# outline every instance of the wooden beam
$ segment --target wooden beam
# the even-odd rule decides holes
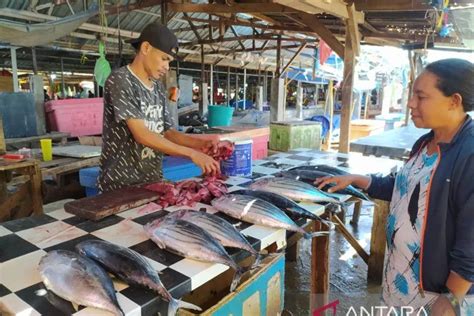
[[[259,48],[257,46],[255,49],[251,48],[241,49],[225,50],[217,52],[213,52],[207,53],[207,55],[224,54],[240,53],[247,52],[260,52],[273,50],[277,50],[279,48],[276,46],[267,47],[267,45],[263,46]],[[291,49],[298,48],[302,45],[298,44],[294,44],[290,45],[285,45],[280,48],[284,49]],[[310,45],[307,45],[308,48]],[[310,46],[312,47],[314,47],[314,46]]]
[[[197,30],[195,26],[192,21],[188,20],[188,22],[190,26],[198,41],[201,42],[202,40],[202,39]],[[188,14],[183,12],[183,14],[184,18],[188,18],[189,17]]]
[[[143,0],[132,4],[122,5],[121,6],[111,5],[106,7],[107,15],[114,15],[119,13],[120,12],[126,12],[147,8],[161,4],[162,0]]]
[[[280,77],[281,71],[280,73],[281,61],[281,36],[282,35],[278,36],[277,45],[276,63],[275,77],[277,78]]]
[[[214,4],[204,4],[182,3],[169,3],[168,6],[169,9],[174,11],[192,13],[199,13],[199,12],[211,14],[218,13],[251,13],[249,14],[258,13],[287,13],[296,12],[292,8],[273,3],[245,3],[232,5]]]
[[[426,11],[433,8],[428,3],[428,1],[424,1],[402,0],[392,0],[388,1],[374,0],[354,0],[356,11],[363,11],[367,12],[376,11]],[[458,0],[455,1],[458,5],[469,4],[473,2],[470,0]]]
[[[354,75],[355,65],[355,58],[352,46],[352,42],[348,25],[346,25],[346,36],[344,57],[344,68],[342,86],[342,103],[341,118],[340,131],[339,152],[344,153],[349,153],[350,131],[350,125],[352,112],[353,92]]]
[[[239,38],[239,35],[235,29],[234,26],[230,26],[230,28],[232,32],[236,38]],[[245,50],[246,48],[245,46],[240,39],[237,39],[238,43],[241,47],[241,48]]]
[[[280,22],[272,18],[267,16],[266,14],[260,13],[252,13],[252,14],[254,17],[259,19],[265,22],[269,23],[273,25],[280,26],[282,26]],[[270,12],[265,12],[268,13]]]
[[[314,32],[322,39],[326,42],[331,49],[341,58],[344,59],[344,46],[337,39],[330,30],[329,31],[326,27],[316,16],[302,12],[296,16],[302,21]]]
[[[349,27],[348,28],[350,32],[352,43],[352,48],[355,56],[359,56],[360,54],[360,35],[357,22],[356,23],[355,16],[355,8],[354,4],[346,6],[349,19],[348,17],[347,22]]]
[[[290,66],[293,62],[300,54],[305,47],[306,49],[307,43],[303,43],[299,48],[288,62],[283,68],[281,71],[280,76],[281,77]]]
[[[276,39],[278,38],[271,34],[265,34],[261,35],[245,35],[236,37],[232,37],[219,39],[207,40],[203,40],[192,42],[186,43],[179,46],[187,47],[203,44],[213,44],[232,41],[240,41],[256,39],[259,40],[278,40]],[[281,38],[281,42],[282,41],[304,42],[308,40],[305,39],[297,38],[290,38],[284,37],[286,38]]]

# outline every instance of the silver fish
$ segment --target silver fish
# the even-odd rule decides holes
[[[230,247],[242,249],[247,251],[257,258],[259,257],[259,254],[239,231],[231,224],[222,218],[216,215],[200,211],[186,209],[182,209],[170,213],[167,217],[170,218],[181,219],[195,224],[202,228],[221,243],[225,247]]]
[[[146,224],[144,228],[147,234],[160,248],[164,248],[185,257],[201,261],[219,263],[226,265],[236,270],[231,286],[230,290],[234,291],[240,281],[245,269],[239,267],[236,262],[232,259],[223,247],[218,241],[202,228],[192,223],[183,220],[163,217],[152,222]]]
[[[340,205],[343,203],[335,197],[318,189],[312,185],[292,179],[284,178],[262,178],[257,180],[249,186],[249,189],[266,191],[279,194],[296,201],[306,201],[318,203],[319,202],[326,202]]]
[[[97,262],[107,270],[122,280],[131,285],[136,285],[148,288],[156,292],[167,301],[169,302],[168,311],[168,315],[175,315],[179,308],[186,308],[201,311],[199,307],[189,303],[183,302],[172,297],[162,283],[157,272],[143,256],[133,250],[101,240],[90,240],[79,243],[76,247],[79,253]]]
[[[62,250],[56,250],[48,253],[41,259],[38,267],[40,275],[47,289],[64,299],[80,305],[93,307],[109,311],[117,315],[124,315],[123,311],[119,305],[117,300],[115,290],[112,281],[107,273],[96,263],[92,260],[70,251]]]
[[[212,206],[218,210],[230,216],[240,220],[259,225],[276,228],[280,228],[300,233],[306,238],[310,238],[325,235],[327,235],[327,232],[319,232],[311,234],[306,232],[300,227],[280,209],[274,205],[261,199],[245,195],[233,194],[229,194],[211,201]]]

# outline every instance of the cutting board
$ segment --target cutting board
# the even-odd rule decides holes
[[[97,157],[101,155],[101,146],[79,145],[73,145],[69,146],[63,146],[53,147],[53,155],[58,156],[63,156],[77,158],[86,158]]]
[[[82,218],[96,221],[108,216],[122,212],[145,204],[158,199],[159,197],[157,193],[143,188],[134,187],[130,187],[100,194],[96,196],[84,198],[66,203],[64,206],[65,211]]]

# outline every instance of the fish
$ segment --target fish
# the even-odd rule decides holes
[[[298,225],[280,209],[274,205],[261,199],[251,196],[235,194],[227,194],[227,195],[217,198],[211,201],[212,206],[231,217],[254,224],[275,228],[280,228],[303,234],[306,239],[310,239],[314,237],[325,236],[329,233],[325,232],[308,233]]]
[[[93,307],[105,310],[120,316],[125,315],[118,302],[112,281],[107,273],[95,262],[88,258],[71,251],[63,250],[55,250],[49,252],[41,258],[38,267],[39,273],[46,288],[58,296],[73,303],[80,305]]]
[[[346,171],[339,169],[339,168],[323,164],[318,164],[320,165],[303,165],[294,167],[289,169],[290,170],[316,170],[334,175],[349,175],[350,173]]]
[[[318,178],[325,177],[330,177],[334,175],[321,171],[317,170],[294,169],[283,171],[279,173],[279,176],[305,182],[311,185],[314,185],[314,181]],[[362,192],[351,185],[350,185],[345,188],[336,192],[338,193],[347,195],[351,195],[364,200],[370,201],[370,199]],[[323,191],[327,191],[330,188],[336,186],[333,184],[329,184],[323,188]]]
[[[312,220],[316,220],[322,222],[327,225],[331,226],[334,224],[331,222],[323,219],[317,215],[300,206],[292,200],[285,197],[285,196],[271,192],[258,190],[250,190],[240,189],[242,190],[233,191],[232,194],[237,194],[251,196],[261,199],[270,203],[274,205],[291,216],[300,217]]]
[[[156,243],[161,249],[165,248],[170,251],[182,256],[200,261],[218,263],[226,265],[232,268],[236,271],[229,291],[233,292],[239,283],[242,276],[246,269],[239,267],[236,262],[232,259],[221,244],[210,234],[202,228],[193,223],[179,219],[166,218],[166,216],[147,223],[144,227],[145,231],[152,241]]]
[[[253,190],[261,190],[282,195],[295,201],[299,201],[316,202],[314,203],[322,202],[333,203],[339,205],[344,204],[338,198],[320,190],[315,187],[304,182],[286,178],[277,177],[273,178],[262,178],[257,180],[248,187]]]
[[[168,311],[168,315],[176,315],[178,308],[186,308],[201,311],[201,307],[173,298],[166,288],[163,285],[157,272],[145,258],[134,250],[105,241],[101,240],[87,240],[76,245],[76,249],[80,254],[89,258],[100,264],[103,268],[128,284],[144,287],[152,290],[169,302]]]
[[[168,218],[181,219],[195,224],[202,228],[218,241],[225,247],[229,247],[242,249],[248,252],[257,259],[253,266],[258,266],[260,262],[260,255],[240,232],[231,224],[222,218],[216,215],[204,212],[187,209],[182,209],[180,210],[174,211],[167,215]]]

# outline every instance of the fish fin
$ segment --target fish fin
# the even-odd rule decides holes
[[[162,249],[166,248],[166,246],[164,242],[155,236],[154,236],[151,238],[153,242],[155,242],[160,249]]]
[[[183,308],[195,310],[199,311],[203,310],[199,307],[193,304],[189,303],[173,298],[169,301],[167,316],[173,316],[177,314],[178,309]]]
[[[268,255],[262,255],[264,254],[257,253],[255,257],[255,262],[250,266],[249,270],[251,271],[257,269],[262,266],[262,262],[261,264],[262,259],[263,259]]]
[[[311,238],[327,236],[331,233],[328,231],[318,231],[320,232],[306,233],[304,234],[304,238],[307,239],[313,239]]]

